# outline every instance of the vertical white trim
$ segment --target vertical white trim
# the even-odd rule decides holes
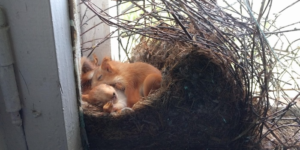
[[[68,1],[54,0],[50,0],[52,18],[54,37],[56,52],[58,67],[59,78],[61,91],[63,109],[65,129],[66,133],[68,149],[71,150],[77,150],[81,149],[80,136],[79,119],[77,101],[76,91],[75,86],[76,88],[75,80],[73,54],[71,43],[70,21],[68,11]]]

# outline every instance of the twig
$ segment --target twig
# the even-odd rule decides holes
[[[300,1],[300,0],[298,0],[293,3],[289,5],[280,11],[278,12],[281,13],[290,7],[294,5]]]

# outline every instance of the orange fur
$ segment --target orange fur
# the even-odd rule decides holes
[[[109,101],[113,101],[117,98],[115,89],[111,86],[104,84],[99,84],[99,85],[93,88],[89,91],[88,90],[87,94],[82,94],[82,99],[87,102],[94,105],[103,105]]]
[[[82,57],[81,62],[81,74],[82,94],[82,100],[87,102],[90,104],[99,106],[103,106],[103,110],[106,112],[120,112],[123,108],[127,107],[127,100],[123,91],[118,90],[111,86],[106,84],[100,84],[92,88],[91,87],[91,80],[93,76],[95,68],[96,68],[98,63],[98,59],[96,55],[93,55],[93,61],[91,61],[87,58],[86,57]]]
[[[91,80],[93,76],[95,68],[98,66],[98,58],[94,53],[93,55],[93,60],[90,60],[86,57],[85,56],[81,58],[81,81],[82,89],[82,93],[84,93],[89,90],[91,89]]]
[[[118,112],[122,110],[123,108],[127,107],[127,100],[124,94],[124,92],[118,90],[109,85],[105,84],[99,84],[91,89],[87,94],[82,94],[82,100],[87,102],[93,105],[101,106],[105,112]]]
[[[156,68],[149,64],[141,62],[131,63],[124,63],[116,61],[112,61],[110,58],[106,57],[102,61],[101,66],[97,67],[94,72],[92,79],[92,88],[100,84],[106,83],[104,84],[114,85],[117,89],[121,90],[125,90],[125,94],[127,98],[127,103],[128,107],[132,107],[134,104],[140,100],[141,96],[148,96],[151,90],[155,90],[160,87],[161,79],[161,72]]]
[[[96,54],[93,54],[93,64],[97,66],[98,66],[98,58]]]
[[[91,79],[93,75],[94,71],[94,70],[96,67],[96,66],[95,62],[90,61],[88,58],[84,57],[82,57],[81,60],[81,83],[82,93],[85,93],[91,89]]]

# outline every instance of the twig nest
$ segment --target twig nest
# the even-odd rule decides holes
[[[190,49],[180,50],[181,54],[175,54],[175,50],[170,52],[169,56],[175,56],[166,58],[163,70],[163,80],[162,87],[151,95],[137,103],[133,106],[134,112],[116,116],[111,115],[101,116],[101,117],[90,114],[85,116],[86,128],[90,138],[90,142],[97,143],[94,147],[105,146],[110,149],[117,148],[146,148],[150,149],[159,148],[177,149],[188,148],[221,148],[237,149],[241,148],[245,145],[247,134],[243,131],[247,130],[250,124],[245,122],[245,118],[249,117],[248,110],[248,106],[245,100],[243,84],[237,73],[231,74],[227,69],[230,65],[229,60],[211,52],[209,49],[201,49],[191,46]],[[151,56],[150,62],[155,58]]]

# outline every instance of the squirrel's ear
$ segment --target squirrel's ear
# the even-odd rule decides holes
[[[113,67],[109,64],[111,63],[108,62],[112,60],[108,57],[104,57],[101,64],[101,69],[106,71],[111,72],[113,71]]]
[[[82,73],[85,73],[95,69],[97,67],[86,57],[82,57],[81,60],[81,69]]]
[[[87,94],[82,94],[82,100],[84,101],[88,101],[89,99],[89,95]]]
[[[97,55],[95,54],[93,54],[93,61],[94,65],[96,65],[97,66],[99,61]]]

